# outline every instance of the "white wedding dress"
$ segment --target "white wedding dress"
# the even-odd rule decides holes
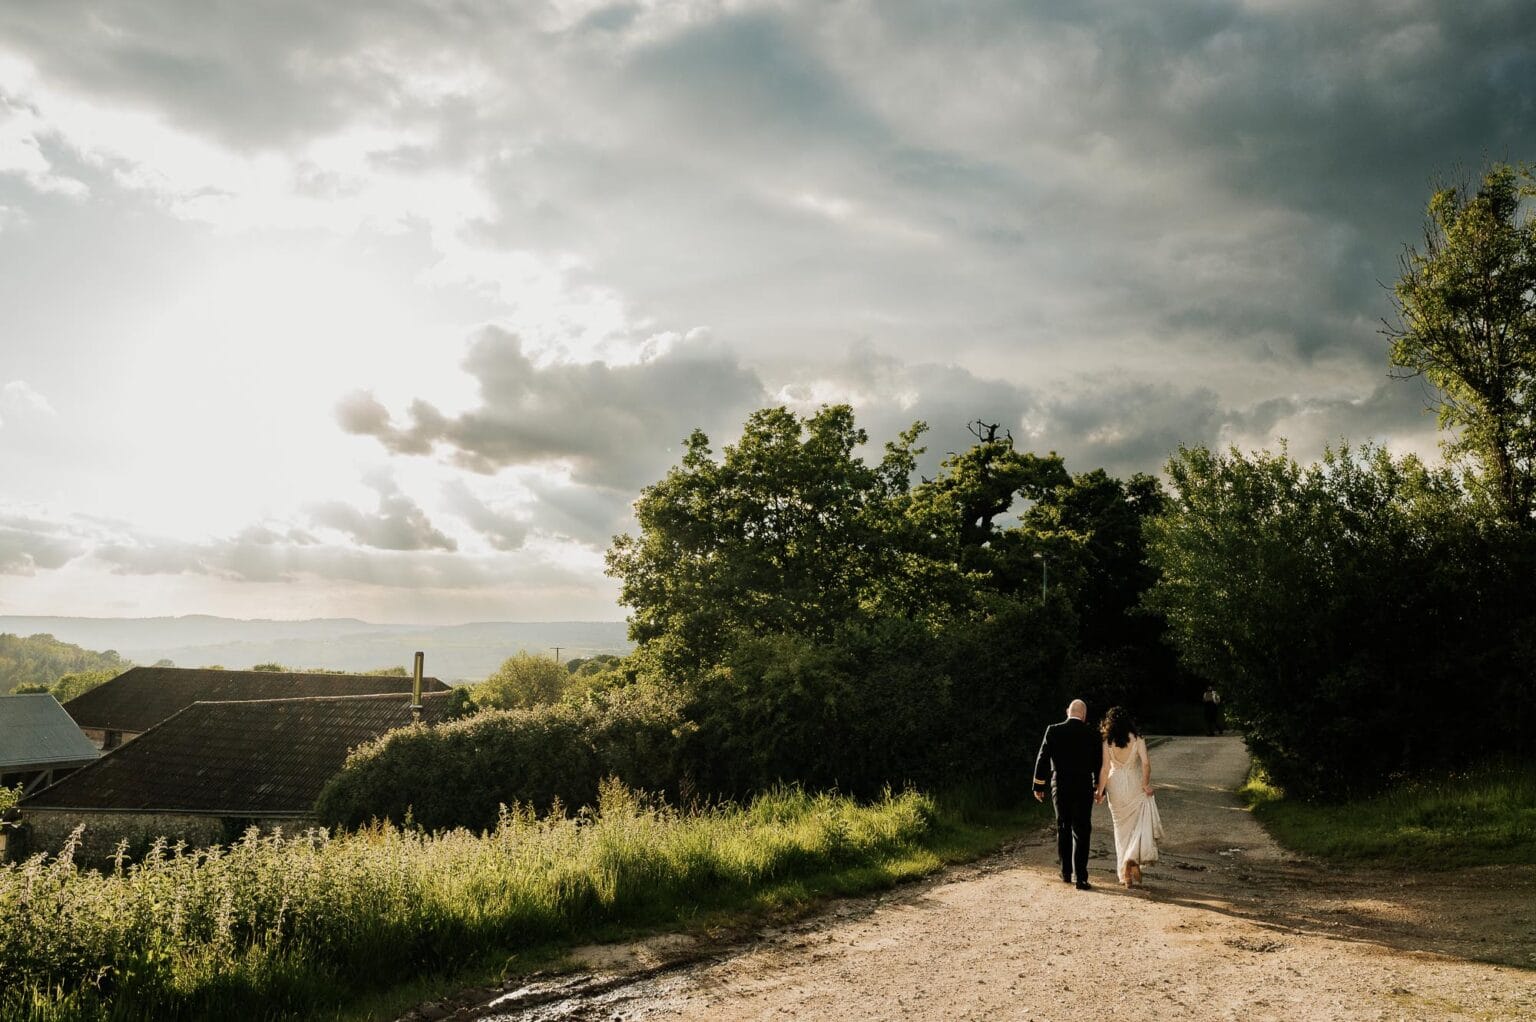
[[[1133,736],[1126,748],[1118,748],[1105,743],[1110,770],[1105,789],[1114,827],[1118,879],[1124,883],[1127,862],[1134,862],[1142,866],[1158,860],[1158,843],[1164,836],[1155,798],[1145,794],[1143,788],[1144,764],[1148,761],[1145,742],[1140,736]]]

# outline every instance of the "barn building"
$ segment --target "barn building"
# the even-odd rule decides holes
[[[413,678],[407,676],[217,670],[150,667],[136,667],[64,704],[64,709],[97,748],[106,752],[134,739],[194,703],[347,696],[398,693],[408,695],[413,689]],[[436,678],[423,678],[422,692],[447,692],[450,687]]]
[[[31,850],[57,851],[77,825],[85,824],[85,839],[78,853],[83,862],[101,862],[122,839],[138,849],[158,835],[196,845],[227,843],[253,825],[268,830],[280,826],[290,832],[313,823],[313,806],[323,786],[342,767],[350,749],[417,720],[430,724],[451,716],[454,700],[449,690],[422,694],[419,714],[413,713],[410,693],[329,696],[192,703],[96,761],[19,803],[22,815],[31,830]]]

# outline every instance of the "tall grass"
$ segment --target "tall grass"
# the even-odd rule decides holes
[[[384,825],[349,834],[260,835],[253,830],[231,847],[196,850],[157,844],[143,860],[102,872],[79,869],[69,853],[0,869],[0,1018],[55,1022],[92,1019],[274,1018],[332,1011],[370,989],[409,977],[450,971],[456,959],[479,950],[525,948],[589,932],[606,924],[641,921],[715,903],[788,877],[875,863],[911,850],[933,834],[937,819],[934,800],[910,791],[861,806],[846,798],[784,788],[748,803],[680,814],[614,783],[604,785],[597,809],[571,818],[505,809],[493,831],[477,836],[461,830],[435,835]]]
[[[1335,860],[1370,861],[1432,869],[1508,863],[1536,864],[1536,764],[1497,761],[1461,772],[1404,780],[1376,796],[1344,802],[1309,802],[1291,799],[1256,769],[1241,792],[1279,842],[1302,853]]]

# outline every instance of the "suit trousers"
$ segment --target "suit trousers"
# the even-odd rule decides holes
[[[1058,852],[1063,876],[1073,874],[1078,882],[1086,882],[1088,878],[1088,863],[1093,803],[1093,790],[1089,788],[1080,791],[1053,789],[1052,796],[1057,819],[1057,838]]]

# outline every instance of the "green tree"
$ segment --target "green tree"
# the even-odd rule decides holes
[[[1458,431],[1446,445],[1451,455],[1471,454],[1482,469],[1480,481],[1505,518],[1527,528],[1536,526],[1536,303],[1536,214],[1521,204],[1536,193],[1531,173],[1497,163],[1484,174],[1478,189],[1447,187],[1436,192],[1428,205],[1423,251],[1409,246],[1402,257],[1402,274],[1394,288],[1401,324],[1388,327],[1393,365],[1411,375],[1421,375],[1438,389],[1440,425]]]
[[[61,641],[48,634],[37,634],[26,637],[0,633],[0,692],[14,691],[20,685],[41,685],[50,687],[62,677],[73,673],[107,671],[115,674],[128,670],[132,665],[113,650],[95,652]]]
[[[1046,498],[1058,487],[1071,481],[1061,458],[1053,453],[1043,456],[1016,450],[1010,433],[999,433],[997,425],[976,421],[969,426],[977,443],[944,459],[938,476],[915,487],[904,511],[916,534],[914,548],[922,552],[926,569],[919,578],[920,599],[937,600],[948,606],[974,606],[984,591],[1026,596],[1038,592],[1039,557],[1061,557],[1060,545],[1073,543],[1077,537],[1002,526],[997,521],[1021,503],[1033,504]]]
[[[837,404],[803,419],[780,407],[751,414],[740,437],[717,462],[704,433],[696,431],[687,439],[682,461],[660,481],[644,489],[635,506],[640,535],[617,537],[607,556],[608,572],[621,581],[621,601],[631,608],[630,636],[670,671],[685,672],[720,661],[735,632],[785,632],[807,636],[826,635],[839,622],[859,614],[874,579],[898,557],[885,545],[881,525],[894,512],[884,505],[906,492],[914,429],[873,468],[854,454],[868,439],[847,406]]]
[[[101,670],[80,672],[68,674],[58,680],[50,690],[59,703],[65,703],[111,680],[121,672],[116,667]]]
[[[1018,548],[1047,557],[1051,576],[1068,589],[1077,619],[1078,646],[1069,668],[1072,689],[1089,702],[1092,714],[1117,704],[1129,706],[1147,723],[1165,709],[1192,699],[1198,684],[1183,670],[1166,638],[1166,624],[1159,613],[1142,606],[1142,597],[1157,579],[1146,558],[1145,523],[1162,510],[1167,499],[1158,480],[1142,473],[1123,481],[1099,469],[1076,475],[1038,497],[1021,516]],[[1036,562],[1020,562],[1035,574],[1045,567]]]
[[[510,709],[531,707],[559,702],[569,681],[569,673],[552,658],[521,651],[514,656],[507,659],[496,672],[473,689],[472,698],[475,705],[482,708]]]
[[[1165,615],[1184,663],[1222,692],[1228,714],[1246,731],[1251,748],[1280,783],[1304,794],[1340,794],[1376,785],[1392,771],[1454,762],[1519,743],[1531,720],[1530,659],[1510,641],[1530,628],[1530,543],[1513,530],[1489,530],[1452,472],[1375,449],[1329,451],[1321,462],[1304,468],[1284,453],[1216,453],[1202,447],[1182,450],[1167,466],[1174,498],[1148,526],[1149,555],[1160,576],[1146,601]],[[1477,679],[1478,700],[1460,698],[1469,678]],[[1488,719],[1484,706],[1499,705],[1499,720]]]
[[[566,669],[571,675],[585,677],[594,676],[619,667],[622,662],[622,657],[614,654],[597,654],[588,658],[576,657],[565,662]]]
[[[939,783],[965,776],[1000,776],[1016,770],[1040,716],[1057,708],[1062,667],[1072,643],[1072,609],[1059,590],[1044,604],[1002,550],[1020,531],[998,523],[1019,501],[1039,498],[1068,478],[1059,458],[1016,452],[1009,437],[978,423],[976,447],[946,458],[937,477],[913,486],[921,422],[906,431],[871,465],[856,453],[869,440],[846,406],[830,406],[802,419],[781,408],[754,413],[718,461],[702,433],[693,434],[681,463],[637,502],[640,535],[617,538],[608,561],[631,608],[632,670],[681,695],[684,711],[695,724],[685,759],[704,791],[737,795],[782,780],[868,793],[885,783]]]

